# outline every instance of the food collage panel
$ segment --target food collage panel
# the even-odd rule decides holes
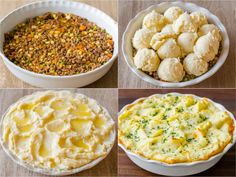
[[[206,177],[215,176],[236,177],[236,70],[235,34],[236,21],[235,14],[236,0],[191,0],[187,1],[151,0],[0,0],[0,177],[15,177],[78,176],[91,177],[192,176]]]

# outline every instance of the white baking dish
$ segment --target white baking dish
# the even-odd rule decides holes
[[[97,80],[106,74],[109,70],[117,57],[118,51],[118,27],[117,23],[110,17],[103,12],[91,6],[87,5],[83,3],[63,0],[48,0],[33,3],[25,5],[13,11],[5,17],[4,17],[0,23],[0,55],[8,69],[17,77],[23,81],[37,87],[58,87],[62,88],[77,87],[81,87],[89,84]],[[86,18],[91,21],[95,23],[99,26],[105,29],[108,33],[112,35],[114,43],[114,48],[113,57],[106,63],[100,67],[94,70],[89,72],[76,75],[68,76],[53,76],[35,73],[21,68],[13,63],[5,56],[3,51],[4,33],[11,31],[13,27],[29,18],[31,18],[43,14],[47,12],[55,12],[70,13]]]
[[[231,147],[233,147],[236,141],[236,129],[234,129],[233,138],[232,142],[226,146],[222,152],[213,156],[207,160],[188,163],[183,163],[169,164],[162,162],[148,159],[134,153],[129,150],[126,149],[123,145],[119,143],[119,147],[120,147],[124,150],[127,155],[135,164],[144,169],[153,173],[158,174],[169,176],[183,176],[196,174],[206,170],[210,168],[216,164]],[[234,115],[230,112],[223,106],[209,99],[207,99],[221,110],[226,111],[234,121],[234,125],[236,126],[236,121]],[[141,98],[134,101],[134,102],[123,107],[121,111],[117,114],[121,115],[129,106],[138,102],[146,98]],[[201,98],[195,95],[190,94],[170,93],[177,96],[184,95],[190,95],[196,98]],[[162,96],[165,94],[154,94],[158,96]],[[154,96],[153,94],[149,97]]]
[[[218,71],[225,61],[228,55],[229,49],[229,38],[226,29],[219,19],[209,11],[202,7],[196,5],[192,3],[177,1],[179,2],[165,2],[158,4],[153,5],[137,14],[129,23],[124,33],[122,40],[122,49],[125,60],[130,69],[140,78],[145,81],[150,83],[156,86],[163,87],[183,87],[197,84],[210,77]],[[175,83],[166,82],[155,79],[141,71],[136,68],[133,61],[133,54],[132,39],[134,35],[135,31],[141,28],[144,16],[150,12],[155,9],[157,12],[162,13],[171,6],[179,6],[184,10],[190,12],[199,11],[206,15],[208,19],[209,23],[215,24],[220,30],[223,39],[221,43],[222,43],[222,50],[220,54],[219,58],[217,62],[209,71],[202,75],[192,80],[183,82]]]
[[[100,162],[107,157],[107,156],[111,151],[114,145],[116,138],[116,133],[115,126],[113,126],[113,129],[111,134],[109,138],[107,139],[106,144],[111,146],[107,150],[107,154],[103,156],[98,158],[87,164],[78,168],[73,169],[69,170],[55,170],[45,169],[33,166],[21,160],[10,151],[6,143],[3,142],[3,122],[5,115],[16,103],[15,103],[10,106],[9,107],[2,116],[0,122],[0,143],[5,153],[17,164],[18,164],[23,167],[26,168],[31,171],[47,175],[53,175],[51,176],[59,175],[61,176],[74,174],[91,168],[98,164]],[[88,98],[96,102],[103,110],[107,117],[108,117],[115,123],[111,116],[106,108],[102,107],[97,101],[91,98]],[[24,100],[25,97],[27,97],[27,95],[18,100],[17,102]],[[85,95],[81,94],[79,94],[83,97]],[[38,92],[36,92],[32,94],[36,94]]]

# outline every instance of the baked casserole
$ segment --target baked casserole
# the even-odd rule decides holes
[[[235,126],[233,118],[225,111],[223,111],[217,107],[215,103],[206,98],[200,98],[193,95],[185,95],[171,93],[163,95],[154,95],[146,98],[140,99],[132,104],[128,105],[120,114],[118,120],[119,129],[118,132],[118,140],[120,144],[130,151],[147,159],[154,160],[170,164],[199,161],[206,160],[215,155],[223,151],[228,144],[232,142]]]

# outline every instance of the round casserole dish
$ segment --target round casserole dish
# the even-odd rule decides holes
[[[219,19],[208,10],[202,7],[196,5],[192,3],[180,2],[165,2],[158,4],[154,5],[138,13],[129,23],[123,35],[122,42],[122,49],[124,58],[126,62],[129,67],[139,78],[156,86],[163,87],[183,87],[197,84],[210,77],[217,72],[224,63],[228,55],[229,49],[229,38],[226,29]],[[222,50],[218,59],[215,65],[209,70],[204,74],[194,79],[187,81],[174,83],[157,80],[136,68],[133,61],[133,54],[132,39],[136,31],[141,27],[144,16],[154,10],[158,11],[156,12],[162,13],[170,7],[178,6],[185,11],[190,12],[197,11],[201,12],[206,15],[207,19],[208,19],[209,23],[214,24],[220,29],[223,40],[221,42],[222,46]]]
[[[67,1],[61,0],[50,0],[48,1],[41,1],[28,4],[21,7],[13,11],[5,17],[4,17],[0,23],[0,55],[8,69],[18,78],[25,82],[38,87],[45,87],[50,88],[55,87],[66,88],[77,87],[81,87],[89,84],[96,81],[107,73],[111,67],[117,57],[118,51],[118,27],[117,23],[109,16],[103,12],[91,6],[78,2]],[[67,76],[55,76],[40,74],[26,70],[18,66],[13,63],[5,56],[3,51],[4,33],[10,31],[13,27],[29,18],[30,18],[44,14],[44,13],[48,12],[55,12],[70,13],[86,18],[90,21],[105,29],[110,35],[111,33],[114,43],[114,49],[112,58],[107,62],[94,70],[88,72],[75,75]]]
[[[27,163],[20,159],[10,151],[8,146],[7,143],[4,143],[3,136],[3,123],[5,116],[11,108],[28,97],[30,95],[26,95],[18,100],[10,106],[9,107],[2,116],[0,122],[0,143],[5,153],[17,164],[31,171],[39,173],[46,175],[53,175],[51,176],[59,175],[61,176],[74,174],[89,169],[93,167],[99,163],[104,159],[107,157],[107,156],[111,151],[114,145],[116,136],[115,126],[113,126],[113,128],[109,137],[107,138],[106,143],[110,145],[105,155],[93,160],[89,163],[82,166],[81,167],[68,170],[54,169],[45,169],[31,165]],[[95,101],[96,104],[100,106],[106,116],[114,123],[114,121],[109,113],[107,109],[102,106],[95,100],[82,94],[75,92],[77,94],[83,97],[85,97],[93,101]],[[34,96],[39,92],[35,92],[30,96]]]
[[[127,149],[120,143],[118,143],[119,147],[123,149],[127,155],[135,164],[144,169],[153,173],[158,174],[169,176],[183,176],[196,174],[204,171],[210,168],[216,164],[231,147],[233,147],[236,141],[236,129],[234,129],[232,140],[223,150],[223,151],[211,157],[207,160],[196,161],[194,162],[180,163],[170,164],[163,162],[155,160],[150,160],[135,153]],[[236,125],[236,121],[234,115],[230,112],[223,106],[220,104],[216,103],[210,99],[208,97],[208,101],[212,103],[218,108],[223,111],[225,111],[229,114],[232,119],[234,123],[234,125]],[[137,103],[147,98],[140,98],[129,104],[125,106],[124,106],[118,114],[119,115],[121,115],[126,109],[132,105]],[[169,94],[176,96],[190,95],[196,98],[202,98],[195,95],[190,94],[170,93]],[[166,94],[164,94],[156,94],[149,96],[162,96]]]

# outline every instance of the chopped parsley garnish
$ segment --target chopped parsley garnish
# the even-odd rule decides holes
[[[165,143],[167,140],[167,138],[163,138],[162,143]]]
[[[200,118],[202,121],[203,122],[207,120],[209,118],[205,116],[200,114]]]
[[[133,134],[132,133],[128,133],[130,134],[126,135],[126,138],[131,139],[133,139]]]
[[[188,142],[190,142],[195,138],[189,138],[185,140]]]
[[[151,114],[151,116],[155,116],[160,112],[156,110],[156,111]]]
[[[176,105],[179,100],[179,97],[177,96],[176,95],[174,103],[172,104]]]
[[[172,108],[167,108],[166,111],[170,111],[171,109]]]
[[[163,115],[162,120],[166,120],[167,119],[167,115]]]
[[[139,119],[139,123],[143,126],[141,127],[146,128],[149,123],[150,120],[144,119],[140,120]]]
[[[177,134],[175,133],[177,132],[170,132],[170,133],[172,136]]]
[[[175,109],[177,110],[176,111],[180,113],[184,111],[184,108],[183,107],[179,107]]]
[[[126,138],[131,139],[132,139],[137,142],[140,141],[140,137],[137,136],[137,129],[134,134],[130,133],[127,135],[126,134]]]

